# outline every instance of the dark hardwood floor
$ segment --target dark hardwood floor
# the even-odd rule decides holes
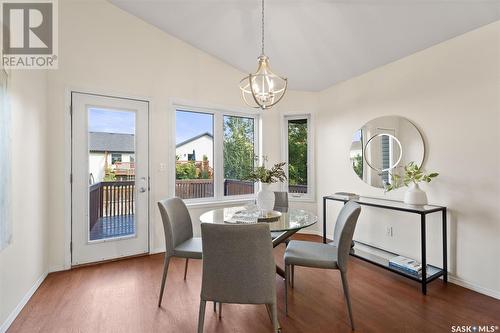
[[[195,332],[197,325],[201,271],[201,261],[191,259],[187,281],[183,280],[184,260],[174,259],[171,263],[162,308],[157,307],[163,259],[162,254],[134,258],[50,274],[11,326],[9,332]],[[446,285],[440,281],[430,283],[427,296],[421,295],[418,284],[355,258],[351,258],[348,271],[356,331],[361,332],[451,332],[451,325],[500,325],[500,301],[474,292],[450,283]],[[282,278],[276,277],[279,309],[279,319],[283,332],[349,332],[350,328],[338,271],[312,269],[297,267],[295,287],[289,294],[289,317],[284,314],[284,287]],[[211,303],[207,308],[205,323],[205,332],[272,332],[272,326],[264,306],[225,304],[221,320],[213,313]],[[275,250],[277,263],[282,264],[283,246]],[[320,237],[297,234],[296,238],[320,241]]]

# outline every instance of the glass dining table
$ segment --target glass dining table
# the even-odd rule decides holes
[[[272,237],[273,248],[284,242],[294,234],[300,230],[315,224],[318,219],[317,215],[305,210],[290,208],[286,211],[274,215],[270,215],[263,218],[256,206],[241,206],[237,207],[227,207],[211,210],[204,213],[200,216],[200,223],[237,224],[262,223],[268,223]],[[284,278],[284,272],[280,267],[276,266],[277,273]]]

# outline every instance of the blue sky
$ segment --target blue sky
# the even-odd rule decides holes
[[[213,116],[209,114],[181,111],[176,111],[176,144],[186,140],[200,134],[207,132],[213,135]]]
[[[131,134],[135,134],[135,112],[108,110],[90,108],[88,116],[88,126],[90,132],[101,132],[114,133]]]
[[[119,133],[128,134],[135,134],[135,112],[108,110],[92,108],[89,111],[88,120],[89,132],[96,132]],[[213,135],[213,116],[209,114],[181,111],[176,111],[176,144],[186,140],[199,134],[207,132]]]
[[[355,132],[353,136],[353,141],[361,141],[361,130],[359,130]]]

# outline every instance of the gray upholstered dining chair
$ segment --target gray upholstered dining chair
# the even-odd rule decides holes
[[[275,196],[275,201],[273,210],[281,212],[287,212],[289,207],[288,194],[288,192],[282,191],[276,191],[274,192]]]
[[[203,243],[203,270],[199,312],[198,333],[202,333],[203,330],[206,302],[211,301],[222,303],[253,304],[265,304],[272,321],[275,331],[279,331],[277,312],[276,289],[276,271],[274,259],[272,252],[272,243],[268,224],[229,225],[202,223],[201,228]]]
[[[276,191],[274,192],[275,196],[275,201],[273,210],[276,211],[283,213],[288,211],[289,205],[288,196],[288,192],[282,191]],[[273,240],[274,239],[278,237],[281,233],[279,232],[271,232],[271,236]],[[287,240],[289,239],[285,240],[285,244],[288,244],[289,240]]]
[[[354,331],[354,326],[349,291],[347,277],[348,258],[351,248],[351,244],[355,228],[361,209],[360,205],[351,201],[344,205],[338,216],[334,230],[334,239],[332,243],[327,244],[304,241],[290,241],[284,255],[285,267],[285,307],[287,315],[288,313],[288,302],[287,298],[288,288],[288,284],[290,280],[290,266],[301,266],[339,270],[341,277],[351,325]]]
[[[165,286],[170,258],[175,257],[186,258],[184,274],[184,281],[186,278],[189,259],[202,259],[202,242],[200,237],[193,237],[193,231],[191,218],[187,208],[182,199],[175,197],[165,200],[159,201],[158,204],[163,223],[166,249],[164,261],[163,275],[161,285],[158,306],[161,306],[162,299]]]

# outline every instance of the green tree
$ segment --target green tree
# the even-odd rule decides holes
[[[254,163],[254,121],[252,118],[248,118],[232,116],[224,116],[224,139],[223,143],[224,157],[224,177],[227,179],[245,179],[253,169]]]
[[[197,178],[196,171],[196,167],[194,162],[192,161],[188,161],[190,162],[182,163],[176,163],[176,179],[195,179]]]
[[[288,149],[289,177],[288,177],[290,185],[307,185],[307,153],[308,149],[307,142],[307,119],[298,119],[288,121]]]
[[[363,179],[363,158],[361,154],[358,154],[354,156],[353,163],[353,168],[356,174],[362,179]]]

